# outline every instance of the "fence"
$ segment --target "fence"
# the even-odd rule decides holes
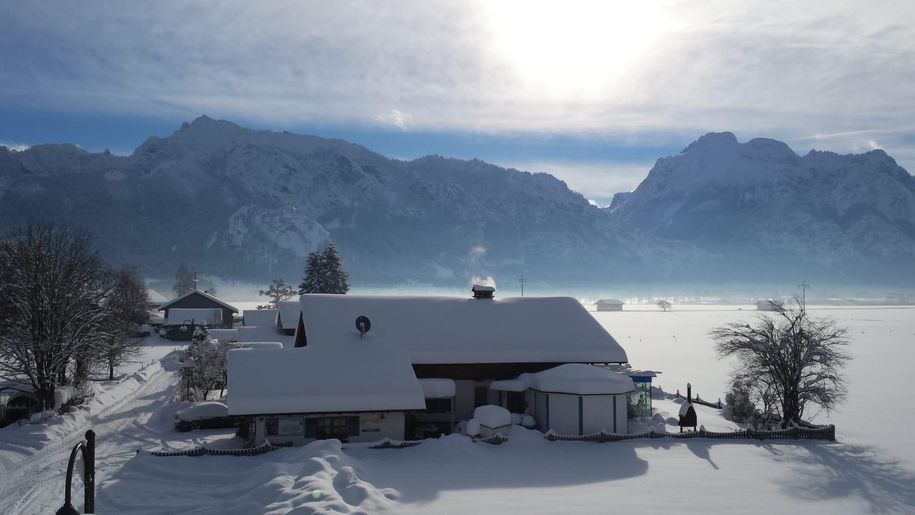
[[[702,405],[713,408],[722,409],[723,405],[720,399],[716,402],[712,402],[706,401],[700,398],[697,393],[692,399],[688,398],[687,399],[689,402]],[[674,398],[684,398],[680,393],[678,389]]]
[[[293,446],[291,442],[285,443],[271,444],[269,441],[257,447],[241,449],[212,449],[201,446],[196,448],[176,451],[148,451],[151,455],[160,457],[183,456],[202,456],[206,455],[221,456],[254,456],[263,454],[274,451],[281,448]]]
[[[368,448],[373,449],[399,449],[413,447],[420,445],[423,441],[417,440],[393,441],[387,438],[380,443],[373,445]]]
[[[835,425],[823,426],[825,427],[809,428],[795,427],[787,429],[766,431],[749,429],[729,432],[716,432],[708,431],[703,428],[697,431],[681,433],[675,433],[651,431],[647,433],[633,434],[618,434],[602,432],[585,435],[560,435],[551,431],[544,435],[544,438],[550,441],[587,441],[601,443],[637,439],[658,439],[662,438],[685,439],[698,438],[736,440],[795,440],[799,439],[835,441]]]

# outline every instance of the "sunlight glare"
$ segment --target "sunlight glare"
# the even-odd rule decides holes
[[[493,34],[492,49],[495,56],[505,62],[519,77],[525,85],[544,89],[551,94],[562,95],[592,93],[609,85],[627,72],[672,26],[660,2],[566,0],[562,2],[509,0],[483,3],[484,15]]]

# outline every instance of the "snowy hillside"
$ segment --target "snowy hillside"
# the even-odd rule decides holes
[[[89,153],[71,145],[39,145],[18,153],[0,147],[0,230],[37,218],[66,220],[92,230],[104,255],[112,262],[138,265],[152,277],[169,277],[182,261],[207,274],[263,282],[280,275],[293,282],[300,274],[304,255],[330,240],[340,248],[354,284],[361,286],[421,285],[465,286],[473,276],[489,276],[511,286],[522,272],[538,281],[540,289],[659,282],[758,281],[765,276],[794,283],[799,275],[822,283],[864,282],[915,283],[915,180],[881,150],[851,157],[815,151],[801,158],[780,141],[758,139],[742,144],[730,133],[705,135],[676,156],[661,159],[636,191],[617,195],[610,208],[599,210],[552,175],[508,170],[476,160],[467,161],[431,156],[409,161],[392,160],[351,143],[310,136],[247,129],[202,116],[165,138],[151,137],[127,157]]]
[[[878,279],[913,281],[912,266],[915,261],[915,179],[881,149],[856,156],[814,151],[800,157],[781,141],[759,138],[740,144],[732,133],[709,133],[675,156],[660,159],[637,189],[625,197],[614,198],[613,214],[654,236],[685,239],[714,254],[724,254],[740,260],[747,269],[775,273],[786,268],[801,268],[807,277],[840,278],[856,282]]]

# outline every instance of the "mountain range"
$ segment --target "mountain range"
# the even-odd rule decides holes
[[[297,283],[307,253],[330,241],[338,245],[354,285],[379,287],[403,285],[459,286],[487,277],[514,285],[520,273],[547,288],[653,283],[794,282],[800,277],[838,284],[915,284],[915,179],[881,149],[855,156],[813,151],[801,157],[783,143],[765,138],[740,143],[732,133],[712,133],[701,137],[677,155],[659,159],[635,191],[618,194],[608,208],[597,208],[552,175],[501,168],[481,161],[428,156],[408,161],[391,159],[349,142],[280,132],[252,130],[202,116],[165,138],[150,137],[129,156],[87,152],[73,145],[37,145],[20,152],[0,147],[0,231],[37,219],[61,221],[90,230],[102,254],[112,263],[136,265],[150,277],[170,278],[180,263],[213,276],[263,282],[278,276]]]

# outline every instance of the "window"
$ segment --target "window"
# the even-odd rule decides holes
[[[439,398],[437,399],[426,399],[426,413],[445,413],[451,411],[451,398]]]
[[[265,432],[267,436],[274,436],[278,435],[278,429],[279,423],[277,417],[269,417],[265,419]]]
[[[474,407],[482,406],[488,404],[488,387],[485,385],[478,385],[474,387]]]
[[[646,383],[644,380],[640,381],[638,377],[633,377],[634,389],[629,395],[628,410],[628,418],[645,417],[651,417],[651,393],[650,389],[651,385],[650,380]]]
[[[360,433],[359,416],[351,416],[347,417],[332,417],[310,418],[305,421],[305,438],[328,439],[334,438],[346,442],[350,436],[358,436]]]

